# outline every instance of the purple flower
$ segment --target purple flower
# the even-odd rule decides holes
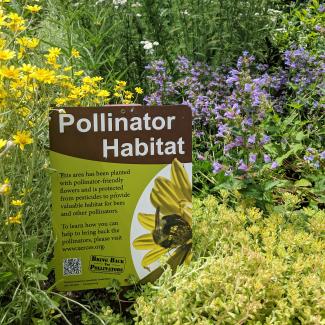
[[[253,164],[256,162],[257,154],[253,153],[250,153],[249,156],[249,162]]]
[[[204,136],[204,132],[202,131],[196,131],[195,134],[196,137],[200,137]]]
[[[279,166],[277,162],[275,161],[273,161],[270,168],[273,169],[277,168]]]
[[[270,163],[271,161],[271,159],[269,155],[265,154],[264,153],[264,157],[262,158],[264,158],[264,162],[266,163]]]
[[[251,144],[255,144],[256,138],[256,134],[252,134],[254,135],[250,135],[248,138],[248,143]]]
[[[247,92],[251,92],[252,88],[252,86],[253,85],[246,83],[244,87],[244,91]]]
[[[305,161],[309,161],[312,162],[314,159],[315,158],[314,155],[305,155],[304,158]]]
[[[215,161],[212,166],[213,170],[211,171],[215,174],[219,173],[223,168],[223,165],[219,163],[216,161]]]
[[[202,154],[198,153],[197,155],[197,159],[203,161],[201,160],[205,160],[205,158]]]
[[[248,171],[249,167],[244,163],[242,159],[239,161],[238,170],[244,171]]]
[[[260,142],[261,145],[263,145],[269,142],[270,140],[270,136],[266,135],[265,134]]]

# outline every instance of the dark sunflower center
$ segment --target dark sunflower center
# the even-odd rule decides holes
[[[171,248],[179,246],[185,244],[188,240],[192,238],[192,230],[189,224],[183,219],[179,216],[175,214],[171,215],[168,215],[161,218],[161,224],[159,229],[155,229],[153,233],[153,238],[155,243],[165,248]]]

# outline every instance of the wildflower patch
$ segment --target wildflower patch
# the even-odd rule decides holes
[[[168,107],[127,107],[117,106],[94,108],[66,108],[62,110],[52,110],[50,118],[50,157],[53,170],[52,179],[52,220],[56,238],[55,253],[56,277],[58,288],[62,290],[79,290],[106,287],[112,278],[118,280],[121,285],[129,285],[135,282],[146,282],[155,280],[164,271],[159,262],[163,258],[173,267],[190,260],[192,244],[192,202],[191,167],[192,151],[191,111],[186,105]],[[82,272],[71,274],[64,271],[64,262],[70,259],[77,260],[84,266]]]

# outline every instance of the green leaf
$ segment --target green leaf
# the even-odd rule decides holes
[[[312,184],[309,180],[305,179],[301,179],[297,181],[294,184],[294,186],[299,187],[311,187],[312,185]]]
[[[305,137],[306,139],[306,135],[301,131],[296,134],[296,140],[298,141],[302,141]]]
[[[48,277],[45,275],[41,273],[36,273],[34,277],[36,280],[40,281],[44,281],[48,280]]]

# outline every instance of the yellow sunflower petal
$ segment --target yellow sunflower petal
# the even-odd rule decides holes
[[[159,208],[162,213],[164,214],[177,213],[179,210],[179,197],[175,187],[171,181],[163,177],[158,177],[155,182],[154,188],[152,189],[151,196],[151,201],[155,208]]]
[[[156,215],[152,214],[139,213],[138,215],[138,219],[141,225],[146,229],[151,231],[154,230],[155,226],[155,216]]]
[[[141,250],[147,250],[156,248],[157,246],[153,239],[152,234],[147,234],[137,237],[133,242],[134,249],[135,248]]]
[[[157,247],[148,252],[143,258],[142,263],[142,265],[144,268],[149,266],[152,263],[156,261],[163,255],[168,251],[168,249],[158,246]]]
[[[153,189],[150,196],[151,202],[155,208],[159,208],[160,212],[165,215],[175,214],[179,214],[180,209],[179,208],[178,204],[174,201],[165,196],[160,192],[155,189]]]
[[[177,189],[178,193],[182,193],[182,199],[189,201],[193,200],[192,199],[192,187],[187,173],[183,165],[176,159],[174,159],[172,164],[171,173],[172,181]]]

